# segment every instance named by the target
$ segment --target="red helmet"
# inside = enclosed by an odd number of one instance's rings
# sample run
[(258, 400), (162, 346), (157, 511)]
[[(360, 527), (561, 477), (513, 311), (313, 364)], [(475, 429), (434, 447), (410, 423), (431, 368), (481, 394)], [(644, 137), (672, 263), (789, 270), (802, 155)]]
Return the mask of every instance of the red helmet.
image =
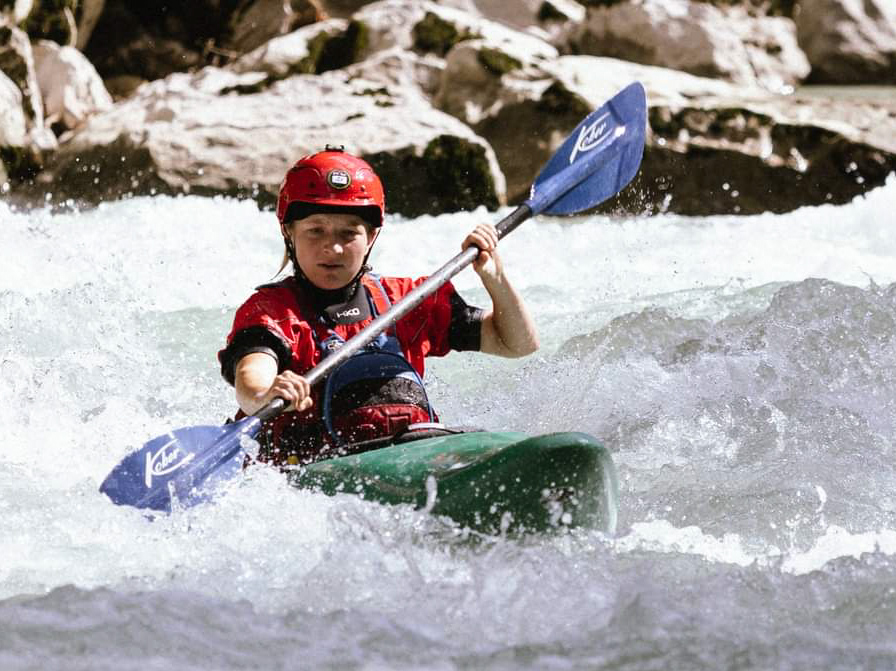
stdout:
[(382, 226), (385, 206), (384, 192), (381, 181), (369, 164), (360, 158), (344, 152), (341, 148), (333, 148), (328, 145), (326, 150), (299, 159), (287, 173), (280, 187), (276, 216), (281, 223), (322, 211), (350, 211), (355, 214), (354, 208), (359, 208), (356, 213), (374, 226)]

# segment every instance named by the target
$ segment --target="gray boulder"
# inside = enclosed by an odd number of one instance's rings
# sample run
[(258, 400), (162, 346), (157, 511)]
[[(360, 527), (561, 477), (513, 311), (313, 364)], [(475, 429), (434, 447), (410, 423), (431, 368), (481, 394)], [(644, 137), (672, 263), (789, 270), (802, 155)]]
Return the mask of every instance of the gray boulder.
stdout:
[(796, 20), (798, 39), (812, 66), (811, 80), (818, 83), (847, 84), (881, 84), (896, 85), (896, 4), (891, 0), (801, 0), (801, 9)]
[(21, 148), (26, 144), (27, 134), (27, 128), (25, 115), (22, 103), (22, 95), (18, 86), (0, 71), (0, 148)]
[(82, 53), (75, 48), (61, 46), (52, 41), (40, 40), (33, 47), (36, 75), (43, 101), (47, 124), (56, 124), (60, 131), (75, 128), (86, 120), (90, 115), (111, 110), (113, 103), (112, 99), (95, 69)]
[(237, 74), (209, 66), (195, 75), (179, 74), (142, 86), (136, 94), (110, 111), (90, 118), (59, 151), (40, 181), (54, 184), (55, 198), (94, 202), (135, 194), (190, 192), (254, 197), (263, 203), (272, 203), (286, 169), (300, 156), (323, 148), (327, 143), (344, 145), (346, 149), (366, 157), (383, 174), (391, 209), (409, 216), (476, 207), (482, 203), (495, 208), (504, 200), (504, 180), (490, 146), (458, 120), (434, 110), (415, 89), (387, 91), (355, 74), (339, 71), (290, 77), (257, 89), (266, 79), (263, 73)]
[(223, 48), (231, 50), (239, 54), (244, 54), (264, 44), (274, 38), (288, 33), (302, 26), (311, 24), (323, 18), (324, 14), (317, 0), (243, 0), (236, 8), (229, 21), (227, 37), (223, 40)]
[(738, 6), (723, 10), (708, 3), (685, 0), (643, 0), (643, 2), (621, 2), (609, 6), (589, 7), (587, 17), (574, 38), (574, 45), (580, 53), (608, 57), (678, 70), (701, 76), (718, 78), (749, 86), (759, 85), (774, 91), (793, 86), (807, 76), (810, 68), (805, 55), (797, 46), (795, 25), (791, 19), (782, 17), (752, 16)]
[(22, 23), (29, 15), (33, 9), (34, 5), (34, 0), (12, 0), (11, 3), (7, 0), (0, 9), (0, 23), (6, 23), (10, 25), (16, 25)]

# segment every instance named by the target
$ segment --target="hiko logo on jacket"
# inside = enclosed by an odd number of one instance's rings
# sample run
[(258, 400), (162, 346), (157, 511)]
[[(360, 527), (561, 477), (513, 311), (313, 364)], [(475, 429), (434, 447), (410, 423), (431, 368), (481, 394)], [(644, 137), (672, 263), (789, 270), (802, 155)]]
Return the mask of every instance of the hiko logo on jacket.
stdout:
[(345, 317), (356, 317), (361, 315), (361, 311), (359, 307), (355, 307), (342, 311), (336, 311), (336, 319), (341, 319)]

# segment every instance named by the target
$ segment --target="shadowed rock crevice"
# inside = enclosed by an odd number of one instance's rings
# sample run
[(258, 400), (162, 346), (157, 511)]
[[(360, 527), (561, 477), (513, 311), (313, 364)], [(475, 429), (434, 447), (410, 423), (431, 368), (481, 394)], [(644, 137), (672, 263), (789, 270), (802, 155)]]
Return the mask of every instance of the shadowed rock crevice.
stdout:
[(499, 201), (491, 171), (483, 147), (452, 136), (442, 135), (430, 142), (421, 157), (412, 152), (390, 153), (382, 152), (364, 155), (381, 177), (385, 186), (387, 208), (396, 209), (405, 216), (411, 217), (448, 211), (471, 210), (484, 205), (491, 209), (497, 208)]

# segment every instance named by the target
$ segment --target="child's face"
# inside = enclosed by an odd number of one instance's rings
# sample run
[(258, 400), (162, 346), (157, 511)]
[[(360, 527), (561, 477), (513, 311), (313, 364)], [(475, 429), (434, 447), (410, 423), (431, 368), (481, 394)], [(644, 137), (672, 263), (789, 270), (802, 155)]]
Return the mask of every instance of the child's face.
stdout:
[(303, 273), (313, 284), (322, 289), (339, 289), (351, 282), (359, 271), (376, 235), (360, 217), (350, 214), (316, 214), (293, 222), (287, 228), (296, 253), (296, 258)]

